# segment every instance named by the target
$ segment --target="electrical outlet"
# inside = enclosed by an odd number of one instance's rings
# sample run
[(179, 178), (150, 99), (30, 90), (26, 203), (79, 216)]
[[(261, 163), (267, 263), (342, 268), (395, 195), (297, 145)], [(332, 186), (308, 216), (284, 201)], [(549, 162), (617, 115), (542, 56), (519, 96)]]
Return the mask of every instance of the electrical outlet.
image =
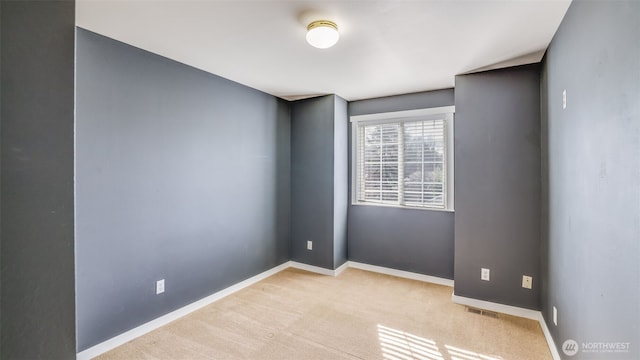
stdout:
[(307, 242), (307, 250), (312, 250), (313, 248), (313, 242), (309, 240)]
[(163, 279), (156, 281), (156, 294), (159, 294), (164, 293), (165, 289), (165, 280)]
[(522, 280), (522, 286), (523, 288), (532, 289), (532, 277), (530, 276), (523, 275)]
[(490, 269), (485, 268), (481, 268), (481, 280), (488, 281), (490, 281)]
[(557, 326), (557, 309), (554, 305), (553, 307), (553, 321), (555, 326)]
[(567, 93), (566, 88), (564, 91), (563, 89), (562, 99), (562, 103), (563, 109), (566, 109), (567, 105)]

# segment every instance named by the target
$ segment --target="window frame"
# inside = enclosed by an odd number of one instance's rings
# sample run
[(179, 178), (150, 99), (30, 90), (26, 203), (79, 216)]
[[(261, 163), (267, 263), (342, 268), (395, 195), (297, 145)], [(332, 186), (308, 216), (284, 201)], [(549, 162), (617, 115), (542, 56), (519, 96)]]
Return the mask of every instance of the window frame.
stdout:
[[(351, 130), (351, 204), (361, 206), (374, 206), (421, 210), (454, 212), (454, 122), (455, 106), (440, 107), (359, 115), (350, 116)], [(390, 123), (402, 123), (414, 121), (437, 120), (444, 119), (444, 162), (446, 178), (444, 196), (444, 207), (428, 206), (416, 206), (401, 204), (369, 202), (358, 200), (360, 182), (358, 157), (360, 149), (359, 138), (359, 125), (374, 125)]]

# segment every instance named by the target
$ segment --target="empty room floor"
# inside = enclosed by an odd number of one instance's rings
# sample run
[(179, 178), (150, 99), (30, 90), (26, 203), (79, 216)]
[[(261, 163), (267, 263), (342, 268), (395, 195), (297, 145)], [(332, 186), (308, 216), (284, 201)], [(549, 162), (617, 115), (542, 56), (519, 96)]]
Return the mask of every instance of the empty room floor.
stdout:
[(468, 312), (465, 306), (454, 304), (451, 299), (452, 288), (349, 268), (337, 277), (325, 276), (289, 268), (102, 355), (98, 359), (339, 359), (439, 360), (552, 359), (540, 326), (536, 321), (500, 314), (496, 318)]

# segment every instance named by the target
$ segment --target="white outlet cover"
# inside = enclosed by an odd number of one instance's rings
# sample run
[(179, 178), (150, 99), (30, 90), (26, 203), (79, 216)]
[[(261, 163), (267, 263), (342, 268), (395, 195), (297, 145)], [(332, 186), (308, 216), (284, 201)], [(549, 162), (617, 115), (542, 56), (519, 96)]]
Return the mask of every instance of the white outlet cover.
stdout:
[(566, 88), (564, 91), (563, 89), (562, 99), (563, 109), (566, 109), (567, 105), (567, 93)]
[(159, 294), (164, 293), (165, 289), (165, 280), (163, 279), (156, 281), (156, 294)]
[(522, 286), (523, 288), (532, 289), (532, 277), (530, 276), (523, 275), (522, 282)]
[(490, 281), (490, 269), (485, 268), (481, 268), (481, 280), (488, 281)]
[(557, 326), (557, 309), (554, 305), (553, 307), (553, 321), (555, 326)]
[(311, 241), (307, 241), (307, 250), (312, 250), (313, 246), (313, 242)]

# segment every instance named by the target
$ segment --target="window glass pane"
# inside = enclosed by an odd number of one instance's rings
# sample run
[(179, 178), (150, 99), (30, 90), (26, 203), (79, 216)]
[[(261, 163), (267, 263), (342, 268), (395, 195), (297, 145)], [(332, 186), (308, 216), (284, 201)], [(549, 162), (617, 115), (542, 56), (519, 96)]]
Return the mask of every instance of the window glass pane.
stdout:
[(382, 168), (382, 180), (385, 181), (397, 182), (398, 176), (398, 168), (397, 163), (383, 163)]
[(422, 194), (419, 190), (421, 189), (418, 189), (418, 191), (405, 191), (404, 197), (405, 203), (405, 204), (410, 205), (420, 205), (422, 202)]
[(365, 144), (379, 144), (380, 142), (380, 126), (365, 126), (364, 129), (364, 134)]
[(379, 163), (375, 163), (371, 164), (369, 163), (365, 163), (364, 168), (364, 181), (380, 181), (381, 177), (381, 168)]
[(420, 193), (422, 190), (423, 184), (420, 182), (405, 182), (404, 185), (404, 193), (406, 198), (410, 193)]
[(443, 163), (430, 163), (425, 165), (425, 174), (424, 181), (429, 182), (436, 182), (441, 183), (444, 181), (443, 170)]
[(384, 124), (386, 125), (381, 125), (381, 129), (382, 143), (387, 144), (397, 144), (398, 140), (398, 132), (399, 124)]
[(379, 181), (365, 181), (364, 184), (364, 190), (367, 191), (377, 191), (381, 190), (381, 182)]
[[(357, 135), (360, 143), (359, 153), (357, 154), (358, 169), (357, 180), (359, 184), (358, 200), (410, 206), (444, 206), (446, 177), (445, 156), (445, 120), (440, 120), (398, 122), (359, 126)], [(403, 187), (397, 186), (400, 181)], [(397, 193), (402, 189), (402, 194)]]
[(397, 164), (398, 158), (398, 146), (399, 145), (396, 144), (392, 145), (383, 145), (382, 148), (382, 157), (381, 157), (383, 162), (392, 162), (396, 164)]
[(365, 192), (365, 200), (375, 201), (378, 200), (379, 202), (380, 198), (380, 192), (378, 191), (374, 192)]
[(398, 192), (398, 184), (397, 182), (385, 181), (386, 182), (382, 182), (381, 187), (382, 185), (382, 191), (386, 191), (388, 192), (393, 191)]
[(431, 163), (425, 163), (423, 164), (424, 172), (424, 181), (435, 181), (435, 175), (434, 177), (435, 169), (435, 164)]
[(383, 192), (382, 195), (382, 200), (385, 201), (390, 201), (397, 202), (398, 200), (398, 195), (397, 191), (393, 191), (395, 192)]
[(368, 160), (373, 159), (378, 159), (380, 158), (381, 150), (381, 146), (379, 145), (374, 145), (366, 144), (364, 150), (364, 158)]
[(404, 179), (405, 183), (408, 182), (422, 182), (422, 163), (416, 162), (409, 163), (404, 163)]
[(408, 162), (415, 162), (422, 161), (423, 146), (422, 143), (408, 142), (405, 141), (404, 146), (404, 160)]
[(433, 147), (427, 146), (425, 146), (424, 153), (424, 161), (435, 162), (442, 162), (444, 159), (444, 154), (442, 150), (443, 149), (438, 149)]

